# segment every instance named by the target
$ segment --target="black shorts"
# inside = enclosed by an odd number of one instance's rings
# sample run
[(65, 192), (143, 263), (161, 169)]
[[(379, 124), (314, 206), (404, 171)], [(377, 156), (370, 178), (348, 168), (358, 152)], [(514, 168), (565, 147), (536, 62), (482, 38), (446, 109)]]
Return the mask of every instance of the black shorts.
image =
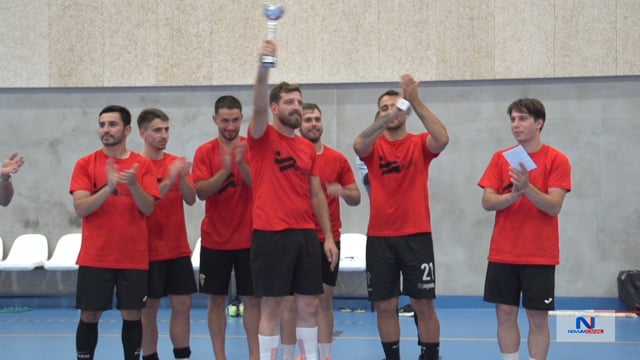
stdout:
[(402, 275), (403, 293), (411, 298), (422, 299), (434, 299), (436, 282), (433, 244), (431, 233), (421, 233), (398, 237), (368, 237), (366, 247), (366, 259), (367, 283), (369, 298), (373, 301), (386, 300), (400, 295), (400, 274)]
[(254, 230), (251, 251), (251, 262), (254, 288), (256, 296), (279, 297), (297, 294), (306, 295), (318, 295), (323, 293), (321, 263), (321, 247), (315, 230), (307, 229), (291, 229), (280, 231), (268, 231)]
[(111, 269), (80, 266), (78, 270), (76, 298), (76, 308), (81, 310), (90, 311), (105, 311), (113, 308), (113, 297), (115, 288), (117, 303), (117, 309), (124, 310), (138, 310), (143, 308), (147, 294), (147, 270), (119, 269)]
[[(320, 255), (321, 259), (322, 267), (322, 283), (332, 287), (336, 287), (339, 270), (339, 262), (340, 258), (338, 255), (338, 261), (333, 271), (330, 268), (330, 263), (324, 251), (324, 243), (320, 243), (321, 249)], [(339, 251), (340, 249), (340, 243), (339, 241), (335, 243)]]
[(170, 295), (185, 295), (197, 292), (197, 286), (195, 280), (193, 267), (189, 256), (186, 256), (173, 259), (156, 261), (151, 262), (149, 266), (148, 279), (148, 297), (158, 299)]
[(555, 284), (555, 265), (524, 265), (508, 264), (489, 262), (486, 275), (484, 293), (484, 301), (515, 306), (520, 306), (520, 299), (522, 294), (522, 304), (524, 308), (532, 310), (549, 311), (555, 308), (554, 292)]
[(250, 296), (254, 295), (251, 270), (250, 249), (230, 250), (218, 250), (207, 248), (202, 246), (200, 256), (200, 273), (199, 278), (200, 292), (212, 295), (228, 295), (232, 269), (235, 274), (236, 289), (237, 295), (244, 296)]

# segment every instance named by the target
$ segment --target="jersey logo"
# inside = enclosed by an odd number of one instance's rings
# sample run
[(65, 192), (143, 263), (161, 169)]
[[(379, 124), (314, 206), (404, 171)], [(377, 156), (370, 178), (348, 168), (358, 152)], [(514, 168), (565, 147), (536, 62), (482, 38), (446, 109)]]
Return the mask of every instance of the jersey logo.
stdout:
[(279, 167), (280, 171), (283, 172), (292, 169), (296, 169), (298, 168), (297, 163), (295, 158), (291, 156), (286, 157), (282, 157), (282, 155), (280, 151), (276, 151), (275, 154), (275, 162)]
[(379, 167), (381, 171), (382, 175), (387, 175), (395, 173), (400, 173), (401, 171), (401, 167), (398, 161), (394, 160), (389, 161), (385, 161), (383, 157), (379, 158), (380, 163)]

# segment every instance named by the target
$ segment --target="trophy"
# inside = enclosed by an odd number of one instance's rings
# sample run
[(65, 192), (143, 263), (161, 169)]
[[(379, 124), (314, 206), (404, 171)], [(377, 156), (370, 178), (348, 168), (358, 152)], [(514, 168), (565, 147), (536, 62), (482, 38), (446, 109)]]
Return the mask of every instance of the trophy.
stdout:
[[(283, 16), (284, 12), (284, 8), (282, 4), (276, 3), (264, 3), (264, 14), (267, 19), (267, 38), (271, 40), (275, 40), (277, 25), (277, 21)], [(263, 67), (268, 68), (273, 68), (276, 66), (277, 58), (274, 56), (261, 55), (261, 63)]]

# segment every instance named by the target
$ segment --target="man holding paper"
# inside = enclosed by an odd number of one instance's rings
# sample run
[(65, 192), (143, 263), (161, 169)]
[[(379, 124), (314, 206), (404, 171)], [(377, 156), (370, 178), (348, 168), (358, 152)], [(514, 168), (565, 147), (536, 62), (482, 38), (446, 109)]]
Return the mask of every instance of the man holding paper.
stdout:
[(544, 105), (537, 99), (524, 98), (515, 101), (509, 105), (507, 112), (510, 118), (512, 134), (517, 142), (517, 146), (496, 151), (478, 184), (483, 190), (482, 205), (485, 210), (496, 212), (494, 229), (491, 240), (484, 294), (484, 301), (495, 303), (498, 323), (498, 341), (504, 360), (519, 360), (520, 333), (517, 322), (521, 293), (529, 324), (528, 345), (530, 359), (546, 360), (550, 342), (548, 311), (554, 309), (554, 288), (555, 268), (559, 263), (559, 241), (558, 218), (566, 193), (571, 190), (571, 166), (567, 156), (558, 150), (542, 142), (541, 134), (546, 118)]

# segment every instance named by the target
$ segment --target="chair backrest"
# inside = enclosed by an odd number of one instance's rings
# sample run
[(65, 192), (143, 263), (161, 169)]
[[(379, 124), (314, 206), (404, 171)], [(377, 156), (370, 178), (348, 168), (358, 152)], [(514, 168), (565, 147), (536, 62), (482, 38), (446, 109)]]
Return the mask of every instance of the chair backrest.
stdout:
[(201, 242), (201, 238), (198, 238), (198, 239), (195, 244), (193, 249), (191, 259), (194, 270), (195, 271), (199, 271), (200, 263)]
[(361, 271), (366, 269), (366, 247), (367, 237), (365, 234), (355, 233), (343, 233), (340, 238), (340, 270), (345, 271)]
[(50, 259), (44, 263), (44, 269), (55, 271), (76, 270), (78, 267), (76, 261), (80, 250), (82, 238), (80, 233), (73, 233), (69, 234), (66, 234), (61, 237), (56, 244), (54, 251)]
[(24, 234), (17, 237), (13, 243), (6, 259), (0, 263), (0, 270), (11, 271), (27, 271), (32, 270), (36, 267), (43, 266), (48, 257), (48, 245), (47, 238), (41, 234)]
[(4, 260), (3, 259), (3, 252), (4, 244), (1, 236), (0, 238), (0, 261)]

